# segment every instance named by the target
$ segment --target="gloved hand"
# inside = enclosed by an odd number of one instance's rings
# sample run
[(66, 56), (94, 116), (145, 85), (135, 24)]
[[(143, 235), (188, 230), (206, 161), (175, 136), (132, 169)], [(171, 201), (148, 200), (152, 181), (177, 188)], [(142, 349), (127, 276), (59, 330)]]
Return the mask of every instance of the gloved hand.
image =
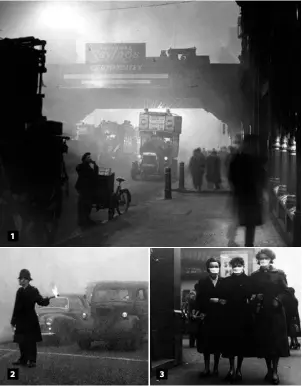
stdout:
[(279, 302), (277, 298), (275, 298), (274, 300), (273, 298), (272, 305), (274, 308), (278, 308), (280, 303)]

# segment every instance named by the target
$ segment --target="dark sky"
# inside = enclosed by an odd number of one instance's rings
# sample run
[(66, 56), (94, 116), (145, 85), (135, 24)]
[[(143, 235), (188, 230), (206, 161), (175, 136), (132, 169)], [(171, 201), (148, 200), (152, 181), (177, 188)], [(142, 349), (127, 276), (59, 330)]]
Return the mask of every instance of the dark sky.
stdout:
[[(72, 7), (73, 12), (81, 15), (83, 26), (81, 31), (79, 24), (63, 30), (55, 26), (55, 21), (50, 25), (46, 25), (39, 16), (44, 9), (50, 5), (45, 2), (24, 1), (20, 2), (0, 2), (0, 26), (2, 37), (15, 37), (33, 35), (39, 38), (48, 39), (76, 39), (78, 43), (78, 51), (82, 50), (81, 43), (90, 41), (107, 42), (147, 42), (147, 56), (159, 56), (161, 50), (171, 47), (186, 48), (196, 46), (198, 55), (210, 55), (212, 62), (218, 62), (221, 55), (221, 47), (228, 45), (231, 26), (236, 28), (239, 9), (235, 1), (200, 1), (184, 4), (157, 6), (165, 2), (158, 1), (154, 2), (106, 2), (102, 1), (89, 3), (81, 2), (65, 3), (65, 6)], [(234, 52), (231, 56), (235, 57), (239, 55), (240, 49), (240, 41), (235, 38), (231, 46)], [(134, 6), (141, 7), (136, 9), (112, 10), (114, 8), (125, 8)], [(69, 21), (75, 19), (72, 15)], [(110, 11), (103, 11), (109, 7)], [(61, 13), (56, 11), (56, 15)]]

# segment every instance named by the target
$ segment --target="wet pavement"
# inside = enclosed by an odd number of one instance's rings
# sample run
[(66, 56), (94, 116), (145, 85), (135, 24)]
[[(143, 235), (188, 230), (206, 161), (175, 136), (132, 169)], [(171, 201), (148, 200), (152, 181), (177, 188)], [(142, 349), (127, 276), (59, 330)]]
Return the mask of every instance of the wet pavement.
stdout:
[[(200, 372), (204, 370), (203, 362), (203, 358), (201, 354), (197, 353), (196, 349), (192, 348), (188, 348), (188, 340), (184, 340), (183, 359), (184, 364), (168, 370), (168, 379), (166, 380), (157, 381), (155, 376), (151, 378), (151, 385), (226, 385), (229, 383), (224, 380), (229, 368), (228, 359), (220, 359), (219, 374), (217, 377), (212, 376), (205, 378), (200, 378)], [(291, 357), (287, 358), (281, 358), (279, 364), (279, 372), (280, 384), (287, 385), (301, 385), (301, 351), (291, 351)], [(264, 359), (250, 358), (246, 358), (243, 363), (242, 370), (243, 380), (239, 382), (236, 382), (236, 385), (268, 385), (264, 380), (266, 373), (266, 367)], [(211, 370), (213, 367), (213, 358), (211, 358)]]
[(148, 385), (148, 345), (146, 342), (140, 350), (134, 352), (118, 351), (117, 350), (111, 351), (106, 350), (102, 344), (97, 344), (89, 350), (81, 350), (77, 345), (63, 346), (56, 347), (43, 344), (38, 346), (37, 368), (33, 368), (19, 367), (19, 380), (7, 380), (7, 368), (17, 368), (11, 363), (20, 357), (15, 345), (16, 344), (0, 344), (0, 384), (4, 384), (23, 385), (27, 384), (34, 385), (64, 385), (76, 384), (79, 385), (91, 384), (102, 385), (118, 385), (122, 384), (137, 385)]
[[(164, 193), (163, 188), (151, 199), (141, 202), (136, 206), (130, 207), (129, 212), (104, 226), (97, 227), (80, 236), (67, 241), (63, 246), (101, 246), (134, 247), (223, 247), (228, 246), (227, 233), (228, 227), (233, 222), (229, 209), (229, 196), (227, 192), (216, 193), (211, 191), (200, 193), (186, 193), (172, 192), (172, 200), (163, 200)], [(255, 247), (286, 246), (268, 216), (266, 224), (256, 230)], [(239, 246), (244, 246), (244, 231), (241, 227), (238, 231), (236, 241)], [(173, 186), (177, 189), (177, 183)]]

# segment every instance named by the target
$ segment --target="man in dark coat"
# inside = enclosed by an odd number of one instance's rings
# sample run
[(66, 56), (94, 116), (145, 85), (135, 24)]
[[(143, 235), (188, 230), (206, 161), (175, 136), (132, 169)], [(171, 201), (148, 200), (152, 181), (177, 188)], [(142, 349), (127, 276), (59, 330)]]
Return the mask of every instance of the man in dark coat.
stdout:
[(276, 257), (274, 253), (268, 249), (263, 249), (256, 256), (257, 261), (261, 268), (251, 274), (251, 281), (252, 301), (251, 305), (253, 309), (255, 317), (255, 321), (253, 339), (253, 349), (258, 358), (265, 358), (268, 372), (264, 380), (277, 384), (279, 383), (278, 370), (279, 357), (289, 357), (290, 355), (287, 328), (286, 308), (288, 303), (290, 304), (293, 300), (292, 295), (288, 289), (286, 277), (284, 272), (273, 267), (272, 264)]
[(202, 188), (203, 181), (205, 169), (206, 161), (205, 157), (202, 152), (200, 148), (196, 148), (198, 149), (195, 149), (189, 163), (189, 169), (192, 177), (193, 183), (194, 188), (198, 191), (200, 192)]
[(12, 317), (11, 324), (15, 331), (14, 334), (14, 342), (19, 343), (20, 354), (20, 358), (12, 364), (17, 365), (28, 365), (28, 367), (36, 367), (37, 347), (36, 343), (42, 341), (42, 337), (39, 323), (35, 308), (36, 303), (41, 306), (49, 306), (49, 298), (43, 298), (40, 294), (37, 288), (33, 287), (29, 283), (32, 279), (30, 273), (27, 269), (22, 269), (18, 278), (21, 287), (17, 291), (15, 303)]
[(207, 270), (209, 275), (205, 278), (200, 280), (198, 284), (198, 290), (196, 300), (196, 314), (200, 321), (200, 327), (197, 336), (197, 351), (202, 354), (203, 352), (205, 368), (201, 375), (202, 376), (210, 376), (210, 355), (214, 353), (214, 365), (213, 374), (217, 376), (222, 343), (221, 324), (223, 317), (225, 301), (223, 298), (222, 288), (223, 278), (219, 277), (219, 273), (221, 265), (220, 260), (213, 258), (209, 258), (206, 263)]
[(216, 150), (214, 148), (211, 153), (207, 158), (206, 163), (206, 178), (208, 183), (208, 187), (210, 188), (214, 185), (215, 189), (220, 189), (221, 179), (221, 162)]
[(76, 183), (75, 187), (79, 194), (78, 205), (78, 225), (84, 227), (89, 225), (93, 225), (95, 223), (89, 218), (92, 208), (93, 200), (96, 193), (97, 187), (97, 178), (99, 173), (99, 169), (95, 162), (91, 158), (91, 153), (85, 153), (82, 158), (82, 163), (77, 166), (76, 170), (78, 174), (78, 179)]
[(245, 247), (254, 247), (254, 242), (256, 227), (262, 225), (264, 221), (263, 216), (264, 198), (266, 189), (267, 179), (264, 159), (259, 156), (259, 138), (254, 135), (247, 135), (244, 139), (241, 150), (231, 159), (229, 170), (229, 181), (233, 197), (233, 212), (235, 224), (246, 228), (245, 235)]
[[(241, 368), (244, 357), (253, 355), (249, 350), (253, 324), (252, 312), (249, 306), (249, 300), (251, 296), (250, 278), (245, 274), (244, 269), (245, 264), (243, 258), (239, 257), (234, 257), (229, 263), (232, 268), (232, 274), (223, 281), (223, 296), (226, 300), (223, 328), (224, 332), (222, 355), (224, 357), (229, 358), (230, 368), (226, 378), (227, 381), (242, 380)], [(237, 367), (235, 373), (235, 357), (237, 357)]]

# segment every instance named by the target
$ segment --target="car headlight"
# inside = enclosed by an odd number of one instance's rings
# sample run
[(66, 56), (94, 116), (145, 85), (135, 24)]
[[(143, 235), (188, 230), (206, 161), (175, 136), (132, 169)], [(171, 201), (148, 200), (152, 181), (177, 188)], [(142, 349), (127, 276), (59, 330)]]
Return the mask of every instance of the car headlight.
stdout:
[(49, 318), (47, 318), (46, 321), (46, 325), (51, 326), (53, 321), (53, 319)]
[(86, 320), (88, 316), (87, 313), (84, 312), (82, 315), (82, 317), (85, 321)]
[(128, 314), (125, 312), (123, 312), (122, 315), (123, 318), (127, 318)]

